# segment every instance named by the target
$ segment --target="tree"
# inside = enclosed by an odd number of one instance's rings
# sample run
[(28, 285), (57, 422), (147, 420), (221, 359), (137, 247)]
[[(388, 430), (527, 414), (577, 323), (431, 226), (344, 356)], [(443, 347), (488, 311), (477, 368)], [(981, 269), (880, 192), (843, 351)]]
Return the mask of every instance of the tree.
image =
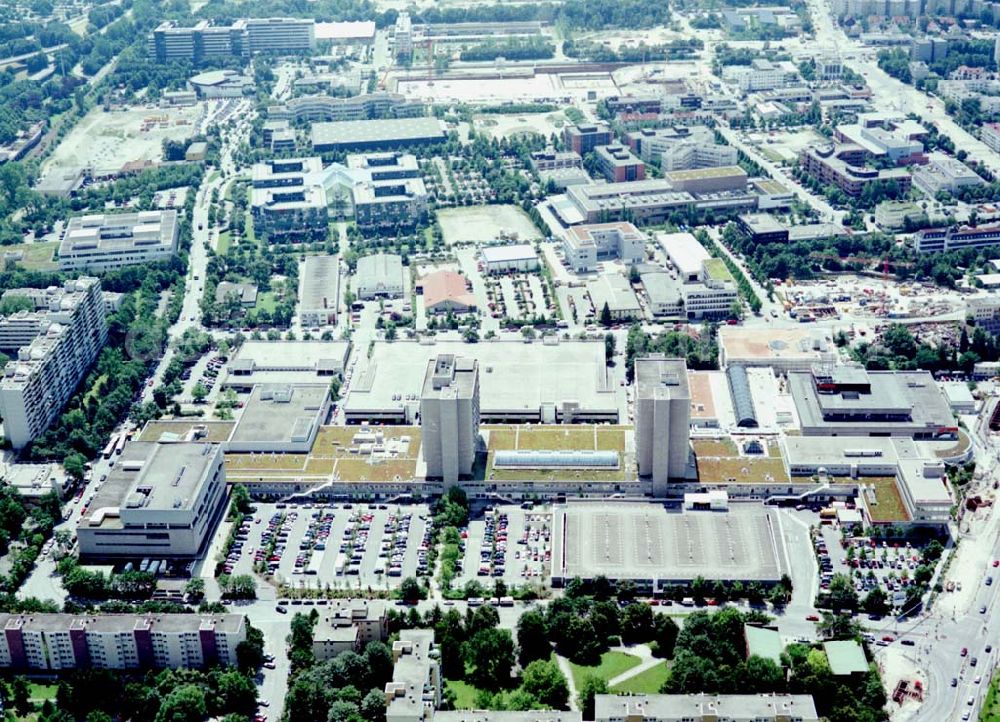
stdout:
[(257, 707), (257, 690), (252, 680), (237, 670), (231, 668), (219, 675), (217, 683), (217, 690), (221, 703), (225, 709), (242, 714), (249, 717), (254, 713)]
[(616, 340), (614, 334), (610, 332), (606, 333), (604, 338), (606, 363), (610, 364), (615, 354), (616, 348)]
[(613, 323), (612, 315), (609, 306), (609, 305), (606, 301), (601, 309), (599, 318), (601, 324), (606, 327), (610, 327)]
[(466, 643), (466, 659), (471, 669), (469, 677), (475, 686), (492, 689), (501, 689), (509, 686), (511, 673), (514, 663), (514, 644), (509, 630), (492, 628), (479, 631)]
[(834, 609), (856, 609), (858, 605), (858, 597), (853, 584), (848, 576), (842, 573), (838, 573), (833, 575), (830, 582), (827, 600), (830, 607)]
[(368, 722), (382, 722), (385, 717), (386, 707), (385, 694), (377, 689), (371, 689), (363, 699), (360, 706), (360, 712), (362, 717)]
[(204, 691), (197, 684), (186, 684), (177, 687), (167, 695), (155, 718), (155, 722), (202, 722), (207, 715), (207, 708)]
[(25, 678), (21, 676), (17, 676), (13, 680), (10, 686), (10, 699), (14, 708), (20, 717), (26, 717), (29, 713), (33, 711), (33, 706), (30, 701), (30, 692), (28, 684)]
[(622, 616), (621, 634), (623, 643), (630, 644), (648, 641), (652, 637), (653, 627), (653, 617), (652, 608), (646, 603), (639, 602), (630, 604), (626, 607)]
[(566, 680), (555, 662), (544, 660), (535, 660), (526, 667), (522, 675), (522, 689), (535, 697), (539, 703), (548, 708), (557, 709), (566, 709), (568, 705), (569, 691)]
[(548, 659), (551, 654), (551, 648), (543, 615), (538, 611), (532, 609), (523, 613), (518, 621), (517, 628), (518, 652), (518, 663), (525, 669), (532, 661)]
[(399, 593), (402, 600), (409, 604), (414, 604), (425, 597), (425, 592), (415, 577), (406, 577), (401, 584)]
[(744, 694), (770, 693), (784, 691), (785, 677), (782, 668), (771, 659), (767, 659), (756, 655), (751, 655), (743, 665), (744, 670), (737, 693)]
[(578, 695), (578, 705), (582, 713), (583, 719), (594, 719), (594, 711), (595, 697), (599, 694), (608, 694), (610, 690), (606, 681), (602, 678), (588, 674), (584, 680)]
[(78, 452), (72, 452), (63, 459), (63, 466), (66, 472), (74, 481), (79, 482), (83, 480), (85, 475), (87, 461), (86, 457)]
[(184, 590), (186, 595), (193, 600), (199, 600), (205, 596), (205, 582), (204, 578), (198, 577), (192, 577), (185, 585)]
[(246, 639), (238, 644), (236, 648), (236, 659), (238, 669), (244, 673), (256, 672), (264, 662), (264, 637), (262, 631), (248, 623)]
[(676, 642), (679, 631), (679, 627), (672, 617), (660, 614), (656, 616), (654, 624), (652, 646), (652, 651), (655, 656), (667, 659), (672, 658)]
[(202, 404), (208, 395), (208, 390), (204, 387), (200, 381), (198, 381), (192, 390), (192, 399), (197, 404)]
[(886, 613), (888, 609), (888, 599), (885, 591), (881, 587), (876, 586), (867, 594), (862, 602), (862, 609), (869, 614), (882, 615)]

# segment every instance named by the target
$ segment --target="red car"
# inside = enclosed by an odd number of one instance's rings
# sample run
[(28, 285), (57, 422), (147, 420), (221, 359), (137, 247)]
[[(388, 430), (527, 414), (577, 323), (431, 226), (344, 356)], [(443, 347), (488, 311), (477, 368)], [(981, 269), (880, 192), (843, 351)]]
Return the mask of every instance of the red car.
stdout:
[(809, 621), (813, 622), (817, 622), (820, 620), (819, 616), (814, 614), (811, 614), (806, 616), (806, 620)]
[(994, 559), (992, 565), (995, 568), (999, 566), (1000, 566), (1000, 560)]
[(968, 649), (965, 647), (963, 647), (960, 652), (960, 656), (965, 658), (968, 654)]
[(894, 641), (894, 637), (890, 635), (884, 635), (882, 638), (883, 641), (888, 642), (892, 642)]

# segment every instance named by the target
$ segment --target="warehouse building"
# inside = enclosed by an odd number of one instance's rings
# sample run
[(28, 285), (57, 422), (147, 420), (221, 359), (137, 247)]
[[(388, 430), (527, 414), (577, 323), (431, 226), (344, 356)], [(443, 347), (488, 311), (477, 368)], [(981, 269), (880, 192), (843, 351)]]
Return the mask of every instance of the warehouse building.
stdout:
[(629, 320), (641, 317), (642, 311), (635, 293), (628, 279), (621, 274), (616, 272), (600, 274), (596, 279), (588, 281), (586, 285), (594, 312), (599, 319), (603, 313), (606, 306), (613, 321)]
[(346, 121), (315, 123), (311, 129), (312, 148), (317, 152), (323, 152), (341, 150), (362, 150), (407, 147), (442, 142), (446, 136), (440, 121), (432, 117)]
[(99, 560), (156, 558), (161, 559), (193, 559), (203, 555), (226, 506), (226, 490), (222, 448), (219, 444), (193, 442), (171, 443), (149, 442), (129, 442), (102, 486), (94, 495), (86, 514), (77, 523), (77, 536), (81, 557)]
[(247, 620), (243, 614), (98, 614), (82, 615), (47, 613), (0, 614), (4, 634), (0, 636), (0, 666), (13, 672), (50, 673), (65, 670), (92, 669), (129, 670), (228, 667), (237, 665), (237, 647), (247, 637)]
[(491, 274), (507, 273), (513, 271), (517, 272), (532, 271), (539, 269), (539, 259), (534, 247), (529, 244), (506, 245), (488, 246), (481, 251), (481, 260), (486, 273)]
[(57, 255), (61, 271), (99, 271), (120, 268), (126, 266), (168, 260), (176, 254), (178, 239), (178, 222), (176, 209), (117, 214), (95, 214), (71, 218), (67, 224)]
[(664, 172), (664, 178), (674, 190), (686, 192), (696, 195), (732, 191), (746, 191), (748, 175), (740, 166), (725, 166), (720, 167), (670, 171)]
[(453, 271), (439, 270), (427, 275), (419, 280), (417, 284), (417, 291), (422, 297), (425, 309), (428, 314), (446, 314), (451, 313), (461, 315), (476, 312), (476, 298), (471, 289), (471, 284), (466, 277)]
[(108, 333), (105, 302), (101, 294), (100, 282), (94, 277), (65, 281), (61, 289), (46, 290), (47, 306), (37, 306), (34, 312), (23, 310), (0, 320), (0, 348), (16, 349), (16, 353), (5, 366), (0, 384), (0, 413), (3, 419), (4, 436), (14, 449), (22, 448), (47, 429), (60, 412), (92, 365), (106, 342)]
[(575, 577), (588, 581), (602, 575), (613, 582), (628, 580), (635, 584), (639, 594), (663, 593), (669, 585), (690, 583), (695, 579), (752, 582), (768, 585), (778, 584), (787, 567), (787, 553), (775, 510), (761, 505), (732, 505), (729, 511), (669, 511), (661, 504), (646, 504), (604, 502), (600, 504), (572, 503), (553, 508), (552, 585), (559, 588)]
[(331, 404), (329, 383), (312, 384), (263, 384), (254, 387), (245, 401), (234, 428), (225, 445), (225, 451), (233, 453), (307, 453), (312, 447), (320, 426), (328, 419)]
[(348, 423), (356, 424), (365, 421), (389, 423), (414, 423), (417, 418), (427, 362), (441, 354), (449, 354), (478, 361), (479, 368), (481, 420), (485, 423), (586, 423), (617, 422), (623, 413), (624, 394), (608, 375), (602, 343), (575, 341), (555, 341), (528, 343), (518, 340), (494, 340), (471, 345), (459, 340), (374, 342), (369, 367), (354, 378), (342, 406)]
[(405, 288), (402, 260), (400, 256), (393, 254), (375, 254), (368, 256), (363, 256), (358, 261), (354, 281), (354, 290), (357, 297), (362, 300), (372, 300), (378, 298), (398, 298), (402, 296)]
[(340, 302), (340, 262), (338, 256), (329, 254), (308, 255), (302, 265), (300, 276), (298, 314), (302, 327), (319, 327), (335, 324)]

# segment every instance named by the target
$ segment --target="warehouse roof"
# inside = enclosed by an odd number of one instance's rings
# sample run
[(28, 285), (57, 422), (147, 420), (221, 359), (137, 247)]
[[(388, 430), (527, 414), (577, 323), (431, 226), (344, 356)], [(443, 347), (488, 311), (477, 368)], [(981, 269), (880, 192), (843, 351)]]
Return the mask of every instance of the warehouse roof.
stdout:
[(383, 144), (391, 145), (430, 140), (444, 140), (445, 134), (440, 121), (431, 117), (342, 121), (313, 123), (311, 130), (312, 146), (330, 147)]

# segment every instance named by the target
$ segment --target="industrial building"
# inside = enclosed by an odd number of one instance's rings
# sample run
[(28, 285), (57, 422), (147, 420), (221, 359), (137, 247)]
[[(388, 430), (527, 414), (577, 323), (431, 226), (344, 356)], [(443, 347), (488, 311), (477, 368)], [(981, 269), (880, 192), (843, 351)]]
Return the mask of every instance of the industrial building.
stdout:
[(811, 695), (767, 694), (747, 695), (723, 695), (701, 694), (677, 695), (660, 694), (624, 695), (599, 694), (595, 696), (595, 722), (723, 722), (819, 722), (820, 718)]
[(245, 57), (264, 52), (275, 54), (295, 54), (315, 49), (314, 21), (310, 19), (286, 18), (243, 18), (228, 26), (215, 26), (205, 19), (192, 27), (179, 27), (172, 21), (164, 21), (150, 34), (148, 49), (150, 57), (161, 64), (177, 60), (189, 60), (197, 64), (212, 58)]
[(440, 121), (432, 117), (419, 118), (364, 120), (314, 123), (311, 129), (312, 148), (317, 152), (323, 152), (341, 150), (364, 150), (405, 147), (442, 142), (446, 137)]
[(760, 505), (739, 505), (724, 511), (669, 511), (661, 504), (648, 503), (640, 504), (606, 501), (599, 504), (571, 503), (553, 508), (552, 585), (558, 588), (577, 576), (586, 582), (602, 575), (611, 581), (630, 580), (641, 594), (663, 593), (668, 586), (691, 583), (694, 579), (752, 582), (768, 585), (777, 584), (787, 568), (786, 549), (774, 509)]
[(476, 360), (479, 366), (481, 419), (485, 423), (531, 423), (616, 422), (624, 413), (624, 394), (608, 375), (602, 343), (554, 340), (527, 344), (520, 340), (494, 340), (471, 344), (456, 340), (374, 342), (368, 367), (353, 379), (346, 398), (341, 404), (347, 422), (416, 423), (427, 362), (444, 353)]
[(340, 262), (338, 256), (329, 254), (308, 255), (301, 266), (298, 311), (299, 320), (303, 327), (318, 327), (335, 324), (340, 302)]
[(358, 299), (365, 300), (370, 300), (378, 298), (398, 298), (402, 296), (406, 285), (404, 281), (402, 261), (400, 256), (393, 254), (380, 254), (362, 257), (358, 260), (354, 280), (354, 292)]
[(635, 293), (629, 280), (620, 273), (612, 272), (598, 275), (595, 279), (587, 281), (586, 288), (595, 314), (599, 319), (607, 307), (611, 320), (616, 321), (629, 320), (641, 317), (642, 311)]
[(64, 271), (105, 270), (120, 268), (126, 266), (168, 260), (176, 254), (178, 239), (178, 219), (176, 210), (169, 209), (117, 214), (97, 214), (74, 217), (68, 221), (57, 253), (60, 269)]
[(254, 387), (263, 384), (330, 384), (334, 377), (342, 376), (352, 346), (349, 341), (279, 341), (247, 340), (233, 353), (220, 378), (222, 386), (249, 393)]
[(155, 558), (160, 559), (192, 559), (202, 556), (226, 507), (226, 489), (222, 447), (217, 444), (197, 442), (164, 443), (158, 442), (129, 442), (107, 479), (94, 495), (86, 514), (79, 519), (76, 532), (81, 557), (98, 560)]
[(312, 447), (320, 426), (327, 421), (331, 406), (329, 382), (308, 384), (262, 384), (254, 387), (246, 399), (225, 446), (226, 452), (239, 453), (307, 453)]
[(510, 245), (499, 245), (484, 247), (481, 252), (481, 260), (486, 273), (491, 274), (505, 273), (513, 271), (533, 271), (539, 269), (539, 259), (534, 247), (529, 244), (514, 244)]
[(645, 253), (646, 236), (631, 223), (625, 222), (579, 225), (568, 229), (563, 241), (564, 254), (569, 267), (576, 272), (588, 272), (595, 269), (599, 261), (618, 259), (627, 264), (638, 263), (644, 259)]
[(476, 312), (476, 297), (471, 289), (471, 285), (466, 277), (453, 271), (439, 270), (427, 275), (419, 280), (417, 284), (417, 292), (421, 294), (425, 309), (428, 314), (445, 314), (450, 313), (462, 315)]
[(652, 479), (654, 497), (666, 496), (669, 481), (682, 481), (687, 475), (689, 450), (691, 399), (686, 364), (683, 359), (668, 359), (659, 353), (635, 359), (635, 377), (636, 382), (635, 417), (636, 456), (640, 477), (648, 477)]
[(421, 451), (426, 467), (426, 477), (432, 479), (440, 478), (447, 487), (457, 484), (460, 477), (472, 474), (479, 439), (480, 407), (479, 372), (478, 361), (445, 353), (428, 360), (420, 400)]
[(0, 614), (0, 620), (4, 633), (0, 638), (0, 666), (15, 673), (52, 673), (64, 670), (100, 669), (117, 670), (135, 670), (221, 667), (231, 667), (237, 664), (236, 647), (247, 638), (247, 620), (243, 614), (102, 614), (60, 614), (56, 613)]
[(799, 418), (803, 436), (906, 436), (918, 439), (957, 439), (958, 428), (946, 399), (930, 373), (922, 371), (867, 371), (857, 366), (815, 367), (808, 371), (793, 371), (788, 374), (788, 382)]
[(323, 169), (321, 158), (311, 157), (279, 160), (275, 159), (254, 164), (251, 173), (250, 205), (256, 232), (267, 237), (269, 242), (324, 240), (328, 233), (329, 216), (326, 193), (318, 178)]
[(0, 320), (0, 348), (17, 351), (4, 368), (0, 386), (0, 413), (3, 419), (4, 436), (14, 449), (22, 448), (47, 429), (85, 376), (106, 342), (108, 332), (105, 303), (101, 293), (100, 282), (95, 278), (84, 277), (64, 282), (62, 289), (47, 289), (36, 296), (36, 311), (21, 311)]

